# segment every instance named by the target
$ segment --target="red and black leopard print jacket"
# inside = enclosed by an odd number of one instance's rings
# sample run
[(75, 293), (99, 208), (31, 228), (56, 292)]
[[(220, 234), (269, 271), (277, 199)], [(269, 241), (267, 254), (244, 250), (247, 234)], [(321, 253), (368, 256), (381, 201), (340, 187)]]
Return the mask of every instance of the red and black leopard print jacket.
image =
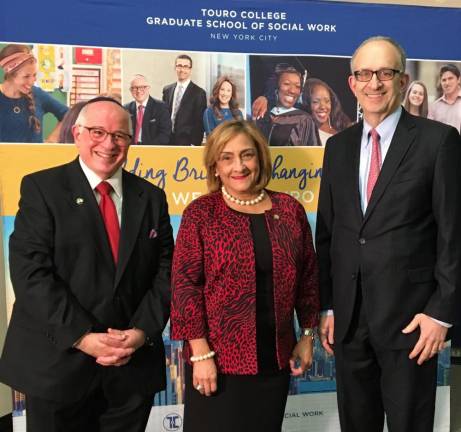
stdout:
[[(215, 359), (219, 372), (230, 374), (257, 374), (256, 319), (256, 276), (254, 250), (249, 217), (226, 206), (220, 191), (197, 198), (184, 211), (177, 239), (173, 261), (171, 325), (171, 339), (187, 340), (199, 338), (207, 338), (209, 345), (216, 353)], [(268, 191), (272, 202), (272, 209), (265, 213), (269, 236), (272, 244), (274, 299), (276, 327), (276, 348), (279, 368), (287, 367), (292, 350), (296, 342), (293, 329), (294, 309), (301, 327), (315, 327), (318, 323), (319, 305), (317, 264), (312, 242), (311, 232), (303, 206), (287, 194)], [(187, 342), (183, 353), (187, 360), (191, 354)]]

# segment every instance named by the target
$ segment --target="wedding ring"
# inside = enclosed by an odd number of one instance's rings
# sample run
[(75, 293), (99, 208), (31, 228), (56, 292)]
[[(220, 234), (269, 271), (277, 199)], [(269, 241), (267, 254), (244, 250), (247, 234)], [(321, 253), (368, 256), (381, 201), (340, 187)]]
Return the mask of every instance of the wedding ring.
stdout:
[(200, 391), (202, 387), (199, 383), (195, 388), (196, 388), (197, 391)]

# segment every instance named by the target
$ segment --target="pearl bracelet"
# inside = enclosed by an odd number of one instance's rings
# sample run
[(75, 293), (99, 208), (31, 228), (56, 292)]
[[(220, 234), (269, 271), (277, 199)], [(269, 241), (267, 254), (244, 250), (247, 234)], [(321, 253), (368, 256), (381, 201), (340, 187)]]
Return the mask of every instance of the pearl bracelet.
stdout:
[(211, 351), (203, 355), (195, 356), (191, 356), (190, 359), (191, 362), (197, 362), (213, 358), (215, 356), (215, 352), (213, 351)]

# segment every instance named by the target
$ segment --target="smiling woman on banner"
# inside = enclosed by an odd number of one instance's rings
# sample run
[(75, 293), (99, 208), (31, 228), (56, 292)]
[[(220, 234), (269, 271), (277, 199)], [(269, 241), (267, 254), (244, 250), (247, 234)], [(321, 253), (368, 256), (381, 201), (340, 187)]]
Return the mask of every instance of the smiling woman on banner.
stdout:
[[(4, 72), (4, 81), (0, 86), (0, 142), (9, 142), (34, 143), (43, 142), (43, 116), (50, 111), (60, 122), (68, 108), (56, 100), (40, 88), (34, 86), (37, 76), (37, 61), (29, 48), (25, 45), (8, 44), (0, 52), (0, 67)], [(57, 141), (60, 123), (48, 137), (47, 141), (52, 142)]]
[(425, 85), (422, 81), (413, 81), (408, 87), (407, 91), (406, 91), (403, 103), (404, 108), (411, 114), (418, 116), (427, 118), (428, 114), (428, 100), (427, 89)]
[[(204, 156), (209, 193), (193, 201), (184, 211), (177, 239), (173, 267), (171, 329), (171, 338), (185, 341), (184, 352), (186, 363), (184, 432), (230, 432), (243, 431), (280, 432), (291, 375), (301, 375), (311, 366), (313, 353), (313, 328), (317, 325), (319, 309), (317, 266), (310, 229), (303, 206), (289, 195), (265, 189), (271, 175), (271, 162), (267, 142), (253, 123), (244, 121), (229, 121), (218, 126), (207, 139)], [(294, 329), (294, 309), (303, 332), (296, 341)]]
[(256, 121), (256, 123), (268, 140), (270, 146), (320, 146), (321, 142), (317, 128), (311, 115), (302, 110), (294, 107), (301, 93), (302, 83), (302, 75), (293, 67), (289, 66), (284, 69), (278, 71), (277, 106), (273, 108), (270, 112), (266, 112), (264, 116)]
[(237, 97), (237, 91), (235, 83), (228, 76), (221, 76), (216, 82), (213, 88), (211, 97), (210, 98), (210, 105), (204, 112), (203, 118), (204, 128), (207, 136), (212, 132), (214, 128), (223, 122), (234, 119), (239, 120), (243, 119), (243, 115), (238, 106)]
[(328, 84), (321, 80), (316, 78), (310, 78), (306, 80), (303, 91), (303, 99), (306, 109), (312, 116), (318, 128), (322, 145), (325, 145), (328, 138), (351, 125), (351, 121), (343, 111), (338, 97)]

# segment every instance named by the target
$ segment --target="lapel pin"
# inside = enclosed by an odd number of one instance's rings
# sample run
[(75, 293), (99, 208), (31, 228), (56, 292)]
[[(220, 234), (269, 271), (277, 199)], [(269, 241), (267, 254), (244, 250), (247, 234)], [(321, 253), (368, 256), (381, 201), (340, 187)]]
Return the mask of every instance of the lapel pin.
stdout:
[(280, 218), (281, 217), (277, 214), (274, 214), (273, 217), (274, 220), (279, 220)]
[(84, 199), (80, 197), (76, 198), (76, 201), (75, 201), (77, 205), (82, 205), (84, 203)]
[(153, 239), (157, 237), (157, 231), (155, 229), (151, 229), (149, 233), (149, 239)]

